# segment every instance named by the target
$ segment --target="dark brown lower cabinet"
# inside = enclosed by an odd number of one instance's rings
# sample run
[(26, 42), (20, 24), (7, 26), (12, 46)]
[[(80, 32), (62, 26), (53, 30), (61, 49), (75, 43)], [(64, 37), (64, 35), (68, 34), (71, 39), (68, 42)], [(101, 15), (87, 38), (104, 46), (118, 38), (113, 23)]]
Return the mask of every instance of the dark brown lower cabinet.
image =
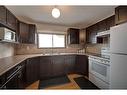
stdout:
[(28, 85), (38, 80), (39, 79), (39, 75), (40, 69), (39, 70), (40, 62), (40, 57), (35, 57), (27, 59), (26, 68), (26, 81)]
[(44, 57), (40, 57), (40, 74), (39, 72), (40, 76), (40, 80), (41, 79), (49, 78), (53, 76), (52, 73), (53, 73), (52, 70), (53, 70), (52, 57), (50, 56), (42, 56)]
[(74, 69), (75, 67), (76, 55), (66, 55), (65, 58), (65, 70), (66, 74), (68, 74), (75, 73)]
[(4, 74), (0, 77), (0, 88), (3, 89), (24, 89), (25, 87), (26, 82), (25, 79), (25, 61), (24, 61), (21, 63), (17, 66), (16, 66)]
[[(7, 84), (5, 84), (2, 89), (22, 89), (34, 82), (40, 79), (44, 79), (53, 77), (58, 76), (60, 76), (73, 73), (82, 74), (86, 76), (88, 76), (88, 57), (84, 55), (54, 55), (52, 56), (48, 56), (36, 57), (30, 58), (22, 62), (18, 65), (13, 68), (1, 76), (0, 77), (0, 87), (5, 83)], [(17, 74), (14, 74), (12, 78), (11, 74), (16, 71), (14, 70), (18, 70)], [(6, 83), (6, 82), (9, 78), (9, 81)], [(21, 68), (19, 70), (19, 67), (23, 67)]]
[(4, 89), (5, 86), (3, 86), (6, 82), (6, 74), (4, 74), (0, 76), (0, 89)]
[(52, 70), (53, 74), (52, 72), (53, 76), (59, 76), (67, 74), (65, 72), (65, 56), (63, 55), (54, 55), (56, 56), (52, 56), (53, 72)]
[(86, 75), (84, 76), (88, 76), (88, 57), (85, 55), (77, 55), (76, 58), (75, 71), (76, 73)]

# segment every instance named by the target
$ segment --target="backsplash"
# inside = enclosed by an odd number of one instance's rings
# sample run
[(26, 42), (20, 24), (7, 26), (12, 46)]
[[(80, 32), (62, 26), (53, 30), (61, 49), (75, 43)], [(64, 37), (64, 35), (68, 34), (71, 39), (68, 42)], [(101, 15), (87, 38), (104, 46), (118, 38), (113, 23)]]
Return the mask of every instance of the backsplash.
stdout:
[(12, 56), (14, 55), (14, 44), (8, 43), (0, 43), (0, 58)]
[(104, 47), (109, 47), (109, 44), (87, 44), (86, 51), (87, 52), (100, 54), (101, 52), (101, 48)]
[(80, 48), (84, 48), (80, 45), (69, 45), (69, 46), (65, 48), (51, 49), (39, 49), (36, 45), (28, 44), (20, 44), (16, 46), (16, 54), (31, 54), (44, 53), (76, 53)]
[(103, 40), (103, 44), (87, 44), (86, 47), (86, 52), (95, 53), (100, 54), (101, 52), (101, 48), (106, 47), (110, 47), (110, 36), (106, 36), (108, 37), (104, 37)]

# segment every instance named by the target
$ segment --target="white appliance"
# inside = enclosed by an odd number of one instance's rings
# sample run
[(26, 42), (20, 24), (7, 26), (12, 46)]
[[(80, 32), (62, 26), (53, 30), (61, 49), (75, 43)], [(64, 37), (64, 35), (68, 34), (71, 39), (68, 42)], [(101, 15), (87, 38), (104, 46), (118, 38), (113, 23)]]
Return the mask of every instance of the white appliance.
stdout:
[(16, 33), (15, 32), (4, 27), (0, 27), (0, 40), (3, 41), (11, 42), (15, 42), (16, 37), (15, 39), (16, 36)]
[[(106, 53), (106, 49), (102, 49), (103, 52), (104, 50), (104, 55), (103, 53), (100, 57), (94, 56), (89, 56), (89, 80), (93, 83), (98, 87), (102, 89), (108, 89), (109, 87), (109, 82), (110, 84), (109, 80), (110, 76), (109, 77), (110, 73), (110, 60), (108, 55), (105, 55), (110, 53)], [(107, 58), (104, 58), (105, 57)]]
[(109, 30), (105, 30), (107, 31), (99, 32), (97, 33), (96, 37), (105, 37), (110, 36), (110, 31)]
[(110, 34), (110, 49), (111, 53), (110, 60), (111, 61), (110, 66), (110, 88), (113, 89), (127, 89), (127, 23), (123, 23), (125, 24), (122, 24), (115, 26), (110, 29), (111, 33)]

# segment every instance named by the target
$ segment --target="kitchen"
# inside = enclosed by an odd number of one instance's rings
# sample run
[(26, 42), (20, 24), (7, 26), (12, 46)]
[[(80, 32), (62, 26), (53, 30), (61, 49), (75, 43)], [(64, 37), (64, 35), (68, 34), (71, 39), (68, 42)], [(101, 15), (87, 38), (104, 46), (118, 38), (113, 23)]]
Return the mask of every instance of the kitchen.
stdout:
[[(0, 69), (0, 89), (86, 89), (126, 89), (127, 87), (126, 66), (125, 62), (126, 58), (127, 45), (126, 41), (127, 11), (127, 6), (0, 6)], [(53, 15), (53, 9), (57, 10), (57, 15)], [(79, 16), (80, 14), (81, 18), (74, 18)]]

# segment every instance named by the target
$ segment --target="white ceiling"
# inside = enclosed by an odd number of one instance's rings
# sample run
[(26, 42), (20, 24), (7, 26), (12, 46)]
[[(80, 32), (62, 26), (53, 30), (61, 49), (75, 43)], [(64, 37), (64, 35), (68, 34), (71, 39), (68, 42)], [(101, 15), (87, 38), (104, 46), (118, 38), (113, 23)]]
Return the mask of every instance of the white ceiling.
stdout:
[(36, 23), (46, 23), (51, 24), (68, 26), (81, 27), (86, 27), (93, 24), (97, 22), (114, 14), (114, 8), (117, 6), (57, 6), (57, 8), (59, 8), (61, 12), (61, 16), (57, 19), (53, 18), (51, 14), (51, 12), (54, 6), (6, 6), (10, 11), (16, 15), (16, 17), (25, 21), (28, 21)]

